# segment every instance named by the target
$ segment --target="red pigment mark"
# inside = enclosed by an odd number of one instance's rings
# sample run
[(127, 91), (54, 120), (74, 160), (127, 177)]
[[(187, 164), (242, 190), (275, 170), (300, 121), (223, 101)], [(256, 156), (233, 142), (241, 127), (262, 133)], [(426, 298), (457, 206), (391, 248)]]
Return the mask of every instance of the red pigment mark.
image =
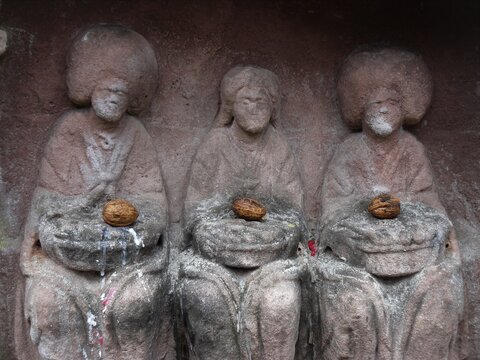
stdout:
[(116, 292), (116, 289), (114, 288), (110, 288), (106, 296), (102, 302), (102, 304), (105, 308), (108, 305), (113, 298)]
[(308, 247), (311, 253), (310, 254), (311, 256), (315, 256), (317, 252), (317, 249), (315, 244), (315, 240), (313, 239), (308, 241)]
[(104, 340), (104, 338), (99, 330), (94, 330), (92, 334), (92, 336), (94, 340), (93, 345), (95, 342), (97, 343), (101, 346), (103, 346)]

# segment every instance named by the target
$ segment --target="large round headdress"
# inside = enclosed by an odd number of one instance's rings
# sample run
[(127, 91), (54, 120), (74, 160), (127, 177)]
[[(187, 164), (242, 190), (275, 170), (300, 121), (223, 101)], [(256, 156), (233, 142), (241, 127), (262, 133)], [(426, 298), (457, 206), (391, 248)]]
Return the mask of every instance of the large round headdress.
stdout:
[(127, 84), (129, 99), (128, 113), (138, 114), (149, 105), (157, 87), (158, 79), (158, 66), (154, 52), (151, 46), (145, 38), (137, 33), (120, 25), (100, 24), (91, 27), (75, 38), (67, 58), (67, 78), (68, 95), (73, 102), (79, 105), (86, 105), (90, 103), (92, 94), (96, 86), (103, 81), (110, 79), (121, 79)]
[(348, 57), (342, 66), (337, 83), (337, 91), (340, 109), (344, 120), (349, 127), (356, 129), (361, 128), (363, 115), (372, 93), (376, 90), (382, 88), (391, 89), (397, 91), (401, 97), (401, 102), (405, 124), (410, 125), (418, 123), (424, 115), (430, 104), (433, 86), (431, 77), (426, 65), (418, 56), (405, 50), (389, 48), (355, 52)]
[(237, 93), (244, 87), (259, 87), (264, 89), (267, 93), (272, 103), (273, 109), (271, 122), (273, 123), (279, 116), (279, 81), (277, 76), (272, 72), (263, 68), (251, 66), (237, 66), (228, 71), (224, 76), (221, 83), (220, 95), (221, 99), (221, 105), (216, 120), (217, 125), (224, 126), (230, 124), (233, 119), (233, 107)]

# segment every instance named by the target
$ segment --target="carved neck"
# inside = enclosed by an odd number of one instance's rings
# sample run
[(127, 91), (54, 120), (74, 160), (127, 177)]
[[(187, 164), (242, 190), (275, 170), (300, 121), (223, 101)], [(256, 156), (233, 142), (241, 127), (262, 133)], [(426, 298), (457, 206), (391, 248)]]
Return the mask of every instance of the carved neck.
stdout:
[(239, 143), (249, 148), (255, 148), (259, 145), (263, 143), (263, 141), (266, 137), (268, 131), (269, 125), (267, 125), (265, 129), (261, 132), (257, 134), (253, 134), (245, 132), (242, 128), (238, 126), (238, 125), (235, 121), (232, 123), (231, 130), (233, 135), (235, 139), (239, 140)]
[(123, 127), (124, 119), (125, 119), (125, 115), (121, 116), (123, 117), (117, 121), (108, 121), (98, 117), (93, 109), (90, 109), (90, 113), (89, 115), (95, 126), (95, 128), (100, 129), (98, 130), (109, 132), (113, 132), (117, 131)]
[(390, 135), (386, 137), (381, 137), (368, 131), (364, 130), (362, 134), (362, 138), (369, 149), (374, 152), (380, 154), (384, 154), (388, 152), (397, 145), (398, 141), (401, 136), (401, 134), (404, 130), (401, 128), (395, 131)]

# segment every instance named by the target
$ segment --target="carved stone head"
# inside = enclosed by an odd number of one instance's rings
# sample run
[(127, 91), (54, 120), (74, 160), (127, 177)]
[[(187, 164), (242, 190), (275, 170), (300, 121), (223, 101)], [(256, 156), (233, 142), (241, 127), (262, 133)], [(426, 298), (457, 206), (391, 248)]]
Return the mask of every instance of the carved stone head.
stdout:
[(404, 50), (389, 48), (355, 52), (347, 58), (341, 69), (337, 84), (338, 101), (343, 118), (347, 125), (354, 129), (361, 129), (374, 136), (387, 137), (398, 129), (404, 124), (411, 125), (419, 123), (430, 105), (432, 94), (432, 80), (426, 65), (418, 56)]
[(277, 76), (272, 72), (268, 70), (251, 66), (238, 66), (227, 72), (222, 81), (221, 86), (221, 106), (215, 122), (220, 126), (230, 125), (234, 121), (245, 132), (251, 134), (257, 134), (263, 131), (267, 127), (269, 123), (273, 123), (278, 118), (279, 110), (279, 82)]
[(144, 37), (137, 33), (120, 25), (102, 24), (90, 27), (75, 38), (67, 58), (67, 79), (68, 95), (73, 102), (79, 105), (87, 105), (91, 103), (97, 116), (107, 121), (118, 121), (125, 111), (135, 115), (139, 113), (149, 105), (157, 87), (158, 79), (158, 67), (154, 51), (151, 46)]

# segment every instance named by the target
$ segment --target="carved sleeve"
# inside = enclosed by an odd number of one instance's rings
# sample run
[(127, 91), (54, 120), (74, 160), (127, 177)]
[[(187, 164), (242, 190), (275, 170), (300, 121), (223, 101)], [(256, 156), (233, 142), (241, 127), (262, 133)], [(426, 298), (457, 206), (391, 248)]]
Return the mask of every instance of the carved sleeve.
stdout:
[[(189, 182), (184, 207), (184, 217), (188, 227), (194, 223), (202, 211), (198, 208), (201, 202), (215, 196), (215, 193), (220, 191), (218, 182), (222, 180), (218, 178), (220, 163), (220, 149), (216, 143), (215, 137), (209, 134), (198, 150), (191, 165)], [(211, 211), (211, 208), (203, 210)]]
[(435, 188), (433, 178), (433, 172), (428, 158), (422, 145), (418, 143), (417, 152), (413, 157), (414, 161), (411, 167), (410, 165), (411, 174), (412, 174), (410, 179), (408, 192), (411, 194), (415, 201), (419, 201), (445, 213), (445, 209), (441, 203)]
[(158, 157), (151, 138), (141, 123), (137, 122), (134, 142), (123, 171), (124, 171), (119, 184), (120, 191), (126, 195), (139, 196), (158, 197), (165, 198), (164, 194), (162, 177)]
[(53, 191), (66, 195), (78, 195), (83, 193), (85, 185), (79, 167), (81, 161), (80, 157), (82, 152), (79, 146), (80, 136), (76, 127), (75, 123), (82, 120), (77, 117), (74, 113), (68, 113), (58, 121), (45, 148), (40, 165), (38, 186)]
[(276, 189), (274, 189), (273, 194), (277, 196), (281, 196), (298, 210), (303, 210), (304, 201), (302, 184), (299, 172), (295, 159), (289, 148), (285, 153), (284, 158), (281, 162), (281, 167), (279, 165), (276, 183)]
[(350, 204), (351, 199), (354, 195), (354, 187), (352, 181), (353, 176), (350, 172), (349, 167), (344, 158), (342, 149), (342, 145), (335, 153), (327, 168), (322, 188), (321, 203), (321, 214), (320, 219), (324, 222), (328, 220), (332, 214)]

